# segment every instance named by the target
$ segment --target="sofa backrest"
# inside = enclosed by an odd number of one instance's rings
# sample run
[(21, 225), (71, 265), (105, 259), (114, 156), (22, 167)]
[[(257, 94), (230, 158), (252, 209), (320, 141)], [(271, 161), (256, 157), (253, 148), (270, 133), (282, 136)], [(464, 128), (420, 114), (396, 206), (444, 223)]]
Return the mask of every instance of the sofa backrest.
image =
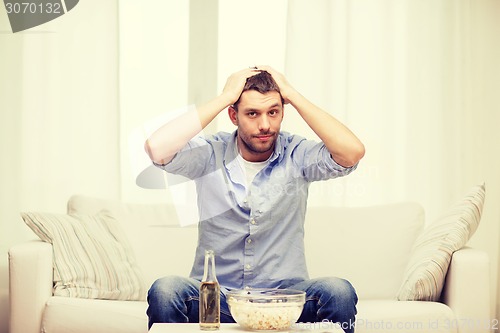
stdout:
[(174, 205), (168, 204), (146, 204), (122, 203), (118, 201), (101, 199), (79, 195), (75, 195), (69, 199), (67, 207), (68, 214), (78, 213), (89, 214), (95, 214), (102, 210), (107, 210), (122, 224), (132, 246), (139, 265), (143, 273), (147, 289), (157, 278), (168, 275), (179, 275), (188, 276), (193, 262), (197, 240), (197, 226), (180, 227)]
[(335, 276), (347, 279), (352, 283), (360, 298), (367, 299), (395, 299), (403, 280), (404, 271), (409, 260), (411, 249), (416, 238), (423, 228), (424, 224), (424, 210), (418, 203), (395, 203), (395, 204), (364, 207), (309, 207), (306, 215), (305, 238), (306, 256), (310, 277)]
[[(424, 225), (424, 215), (422, 207), (415, 203), (399, 203), (384, 206), (342, 208), (338, 207), (309, 207), (306, 217), (306, 254), (310, 277), (336, 276), (348, 279), (356, 289), (360, 298), (367, 299), (394, 299), (400, 286), (413, 242)], [(133, 204), (78, 195), (70, 198), (68, 202), (68, 213), (94, 214), (104, 209), (110, 211), (123, 226), (132, 246), (148, 287), (159, 277), (167, 275), (188, 275), (192, 266), (197, 240), (197, 226), (181, 227), (178, 222), (176, 208), (169, 204)]]

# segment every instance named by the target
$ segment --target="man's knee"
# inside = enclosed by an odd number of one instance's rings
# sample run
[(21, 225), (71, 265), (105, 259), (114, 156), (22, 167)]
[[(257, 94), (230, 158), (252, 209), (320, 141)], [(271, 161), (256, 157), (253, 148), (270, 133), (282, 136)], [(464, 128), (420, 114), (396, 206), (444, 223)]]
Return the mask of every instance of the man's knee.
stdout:
[(195, 280), (187, 278), (175, 276), (166, 276), (155, 281), (148, 292), (148, 308), (146, 312), (149, 319), (148, 323), (149, 328), (155, 323), (166, 323), (175, 322), (179, 323), (190, 322), (197, 322), (198, 316), (199, 282)]
[(198, 289), (193, 282), (186, 278), (178, 276), (167, 276), (156, 280), (152, 285), (148, 292), (148, 302), (162, 300), (162, 302), (174, 299), (183, 299), (196, 292)]
[(333, 277), (329, 277), (327, 278), (323, 278), (319, 279), (319, 283), (324, 293), (330, 293), (331, 297), (340, 298), (346, 300), (351, 300), (357, 303), (357, 294), (355, 289), (349, 281), (341, 278)]
[(325, 302), (322, 304), (332, 304), (327, 306), (333, 306), (336, 310), (337, 313), (348, 318), (356, 314), (356, 307), (358, 300), (357, 294), (352, 284), (347, 280), (335, 277), (328, 277), (324, 278), (321, 278), (316, 281), (315, 285), (318, 291), (321, 295), (321, 302)]

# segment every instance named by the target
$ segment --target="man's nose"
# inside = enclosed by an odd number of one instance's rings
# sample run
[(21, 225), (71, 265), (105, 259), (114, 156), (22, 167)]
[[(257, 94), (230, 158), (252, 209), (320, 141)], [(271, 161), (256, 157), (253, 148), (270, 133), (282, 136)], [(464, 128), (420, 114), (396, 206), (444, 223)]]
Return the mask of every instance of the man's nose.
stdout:
[(259, 129), (261, 132), (265, 132), (269, 130), (270, 128), (270, 123), (268, 118), (267, 115), (260, 116)]

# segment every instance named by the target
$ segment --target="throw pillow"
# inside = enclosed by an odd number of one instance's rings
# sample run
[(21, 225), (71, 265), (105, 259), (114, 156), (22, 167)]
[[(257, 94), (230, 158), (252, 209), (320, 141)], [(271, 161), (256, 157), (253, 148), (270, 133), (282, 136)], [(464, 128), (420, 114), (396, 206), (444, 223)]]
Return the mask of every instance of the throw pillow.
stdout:
[(125, 300), (145, 300), (145, 286), (130, 245), (117, 220), (105, 210), (95, 215), (70, 215), (28, 212), (20, 214), (24, 221), (35, 233), (40, 239), (53, 245), (54, 295), (59, 296), (100, 299)]
[(485, 184), (474, 187), (463, 199), (458, 202), (445, 214), (428, 226), (417, 239), (413, 247), (411, 257), (406, 269), (404, 279), (397, 296), (398, 300), (438, 301), (442, 290), (453, 252), (463, 247), (474, 233), (479, 225), (485, 197)]

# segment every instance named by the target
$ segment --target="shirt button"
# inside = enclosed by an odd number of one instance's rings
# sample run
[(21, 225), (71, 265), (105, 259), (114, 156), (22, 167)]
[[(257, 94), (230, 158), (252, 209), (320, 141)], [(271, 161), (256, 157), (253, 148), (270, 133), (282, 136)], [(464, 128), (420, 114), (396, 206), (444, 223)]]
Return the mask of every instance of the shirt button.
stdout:
[(252, 239), (248, 239), (247, 242), (249, 245), (252, 241)]
[(251, 267), (251, 265), (250, 264), (246, 264), (245, 267), (246, 269), (250, 269)]
[(256, 223), (257, 222), (253, 219), (251, 219), (250, 222), (252, 225), (255, 225)]

